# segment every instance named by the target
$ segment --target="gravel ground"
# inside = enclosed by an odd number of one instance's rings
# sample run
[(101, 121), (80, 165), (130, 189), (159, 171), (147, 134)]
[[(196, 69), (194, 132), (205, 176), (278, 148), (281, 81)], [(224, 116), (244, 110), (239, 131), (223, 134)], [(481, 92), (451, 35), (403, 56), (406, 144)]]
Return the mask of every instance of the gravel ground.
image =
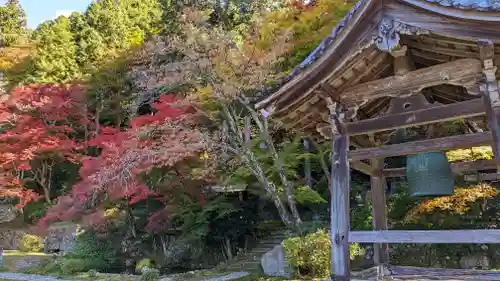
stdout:
[(247, 272), (234, 272), (227, 275), (219, 277), (208, 279), (202, 280), (205, 281), (226, 281), (228, 280), (240, 278), (249, 275), (249, 273)]
[[(213, 278), (206, 279), (200, 280), (203, 281), (226, 281), (243, 277), (244, 277), (250, 274), (247, 272), (234, 272), (227, 275), (222, 276)], [(159, 280), (160, 281), (174, 281), (179, 280), (175, 278), (177, 277), (168, 277), (164, 278)]]
[(45, 276), (29, 274), (13, 273), (0, 273), (0, 278), (16, 280), (40, 281), (75, 281), (73, 280), (64, 280), (54, 277)]

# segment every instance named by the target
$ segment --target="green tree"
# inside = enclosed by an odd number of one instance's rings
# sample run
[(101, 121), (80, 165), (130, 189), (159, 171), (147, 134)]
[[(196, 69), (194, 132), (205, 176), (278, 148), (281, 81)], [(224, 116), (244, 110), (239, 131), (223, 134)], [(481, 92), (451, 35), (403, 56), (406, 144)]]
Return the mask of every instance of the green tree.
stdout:
[(107, 50), (107, 56), (115, 57), (125, 50), (129, 49), (130, 47), (142, 44), (148, 35), (158, 33), (158, 28), (162, 14), (162, 10), (157, 0), (127, 0), (118, 2), (113, 0), (102, 0), (104, 1), (95, 2), (90, 6), (86, 13), (87, 20), (89, 25), (100, 32)]
[(26, 14), (19, 2), (19, 0), (8, 0), (5, 6), (0, 7), (0, 37), (3, 46), (10, 46), (17, 43), (26, 33), (26, 29), (27, 23), (26, 18)]
[(76, 58), (76, 44), (73, 39), (73, 35), (70, 29), (70, 20), (66, 17), (62, 16), (54, 20), (42, 23), (34, 33), (33, 38), (36, 42), (37, 46), (34, 54), (32, 57), (32, 64), (25, 79), (24, 83), (53, 83), (68, 82), (80, 76), (81, 74)]

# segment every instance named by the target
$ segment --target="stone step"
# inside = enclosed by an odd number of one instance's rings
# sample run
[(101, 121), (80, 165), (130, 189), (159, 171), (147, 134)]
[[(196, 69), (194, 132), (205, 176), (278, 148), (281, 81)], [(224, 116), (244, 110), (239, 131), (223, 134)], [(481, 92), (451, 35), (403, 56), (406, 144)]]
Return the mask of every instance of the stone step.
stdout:
[(272, 244), (276, 245), (280, 244), (285, 240), (283, 239), (275, 239), (271, 240), (265, 240), (258, 243), (258, 245), (267, 244)]
[(261, 247), (255, 248), (251, 250), (250, 254), (256, 255), (258, 254), (262, 255), (270, 251), (274, 248), (274, 246), (272, 247)]

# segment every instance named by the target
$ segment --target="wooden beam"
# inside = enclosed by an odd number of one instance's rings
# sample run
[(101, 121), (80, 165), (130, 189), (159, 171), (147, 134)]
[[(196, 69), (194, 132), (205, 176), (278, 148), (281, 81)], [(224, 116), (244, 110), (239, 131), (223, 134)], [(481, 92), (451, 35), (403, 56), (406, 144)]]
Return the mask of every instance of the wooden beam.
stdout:
[[(357, 122), (345, 123), (345, 129), (347, 134), (351, 136), (374, 133), (384, 131), (400, 128), (404, 128), (421, 125), (467, 118), (479, 116), (486, 114), (484, 102), (481, 98), (467, 101), (454, 103), (446, 105), (437, 106), (430, 108), (387, 115), (375, 118), (358, 121)], [(324, 128), (320, 128), (319, 130), (330, 130), (330, 126), (325, 126)]]
[(370, 176), (372, 176), (376, 175), (377, 171), (374, 167), (370, 165), (360, 161), (354, 161), (350, 163), (350, 168), (351, 168), (358, 171)]
[[(474, 171), (483, 170), (496, 169), (496, 162), (493, 160), (477, 160), (473, 161), (464, 161), (460, 162), (450, 163), (450, 165), (454, 173), (459, 174), (465, 172), (470, 172)], [(401, 168), (396, 168), (384, 169), (383, 173), (385, 177), (404, 177), (406, 172), (406, 166)]]
[[(372, 208), (372, 224), (374, 230), (387, 230), (388, 228), (387, 216), (385, 191), (386, 183), (385, 177), (380, 173), (384, 167), (384, 159), (380, 158), (375, 159), (371, 159), (371, 163), (373, 167), (379, 171), (379, 176), (371, 176), (371, 186)], [(374, 261), (376, 265), (388, 264), (389, 260), (388, 244), (374, 244)]]
[(469, 84), (473, 81), (477, 81), (481, 78), (482, 72), (481, 62), (476, 59), (462, 59), (438, 65), (411, 71), (401, 76), (392, 76), (385, 78), (356, 85), (348, 88), (340, 94), (340, 101), (344, 104), (348, 104), (357, 103), (382, 97), (390, 96), (394, 97), (402, 94), (415, 93), (419, 92), (424, 88), (444, 84), (449, 84), (458, 85)]
[(349, 281), (350, 277), (350, 260), (348, 239), (349, 231), (349, 209), (350, 173), (348, 157), (349, 143), (349, 137), (345, 135), (333, 137), (332, 145), (333, 145), (331, 181), (331, 202), (330, 206), (331, 218), (331, 280), (342, 281)]
[[(495, 270), (462, 269), (442, 268), (424, 268), (405, 266), (398, 266), (388, 265), (387, 268), (391, 276), (405, 276), (407, 281), (409, 276), (414, 276), (414, 279), (423, 280), (486, 280), (491, 281), (496, 280), (500, 280), (500, 272)], [(400, 279), (396, 277), (395, 279)]]
[(485, 243), (500, 243), (500, 230), (387, 230), (383, 231), (351, 231), (349, 234), (349, 242), (366, 243), (433, 243), (452, 244), (461, 243), (459, 244), (472, 243), (480, 244)]
[(480, 90), (484, 100), (488, 119), (488, 126), (492, 134), (493, 141), (492, 146), (495, 160), (497, 163), (497, 172), (500, 172), (500, 102), (499, 87), (496, 78), (497, 67), (494, 64), (494, 44), (490, 41), (480, 41), (478, 45), (480, 53), (480, 57), (483, 64), (484, 82), (480, 84)]
[(480, 173), (478, 174), (465, 174), (463, 178), (465, 182), (478, 182), (491, 181), (495, 182), (499, 181), (500, 177), (500, 175), (496, 173)]
[(462, 148), (466, 148), (490, 144), (492, 140), (492, 136), (490, 132), (481, 132), (479, 133), (453, 136), (440, 138), (416, 141), (370, 148), (358, 149), (349, 152), (349, 157), (351, 161), (357, 161), (365, 159), (378, 158), (383, 158), (395, 156), (401, 156), (433, 151), (443, 151)]

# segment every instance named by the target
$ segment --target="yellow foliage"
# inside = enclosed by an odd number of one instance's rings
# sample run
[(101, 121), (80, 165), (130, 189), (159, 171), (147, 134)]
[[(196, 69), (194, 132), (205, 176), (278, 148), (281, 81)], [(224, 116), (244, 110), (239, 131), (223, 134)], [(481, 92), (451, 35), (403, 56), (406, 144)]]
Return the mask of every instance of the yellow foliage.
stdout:
[(493, 159), (493, 154), (491, 146), (483, 146), (479, 147), (475, 147), (466, 149), (459, 149), (446, 152), (446, 155), (448, 159), (448, 161), (452, 162), (459, 161), (468, 161), (484, 159), (489, 160)]
[(106, 210), (105, 211), (105, 217), (115, 217), (119, 214), (120, 210), (118, 208), (114, 207), (115, 208), (110, 208)]
[(293, 34), (293, 45), (297, 47), (312, 46), (316, 45), (324, 39), (344, 16), (352, 6), (352, 3), (346, 3), (345, 1), (333, 0), (317, 0), (313, 6), (305, 8), (296, 7), (291, 5), (285, 8), (275, 12), (269, 13), (266, 18), (265, 22), (260, 31), (261, 36), (259, 46), (267, 49), (268, 45), (273, 43), (272, 39), (286, 30), (291, 30)]
[(481, 200), (492, 198), (500, 194), (500, 191), (490, 185), (484, 184), (478, 184), (477, 186), (466, 188), (456, 188), (453, 195), (434, 198), (422, 202), (418, 205), (410, 210), (405, 217), (404, 222), (415, 222), (420, 216), (432, 213), (439, 210), (447, 212), (451, 214), (464, 214), (470, 210), (472, 203)]
[(20, 63), (29, 56), (33, 49), (33, 46), (29, 45), (15, 45), (17, 46), (5, 47), (0, 50), (0, 70), (4, 71), (10, 69), (14, 66)]

